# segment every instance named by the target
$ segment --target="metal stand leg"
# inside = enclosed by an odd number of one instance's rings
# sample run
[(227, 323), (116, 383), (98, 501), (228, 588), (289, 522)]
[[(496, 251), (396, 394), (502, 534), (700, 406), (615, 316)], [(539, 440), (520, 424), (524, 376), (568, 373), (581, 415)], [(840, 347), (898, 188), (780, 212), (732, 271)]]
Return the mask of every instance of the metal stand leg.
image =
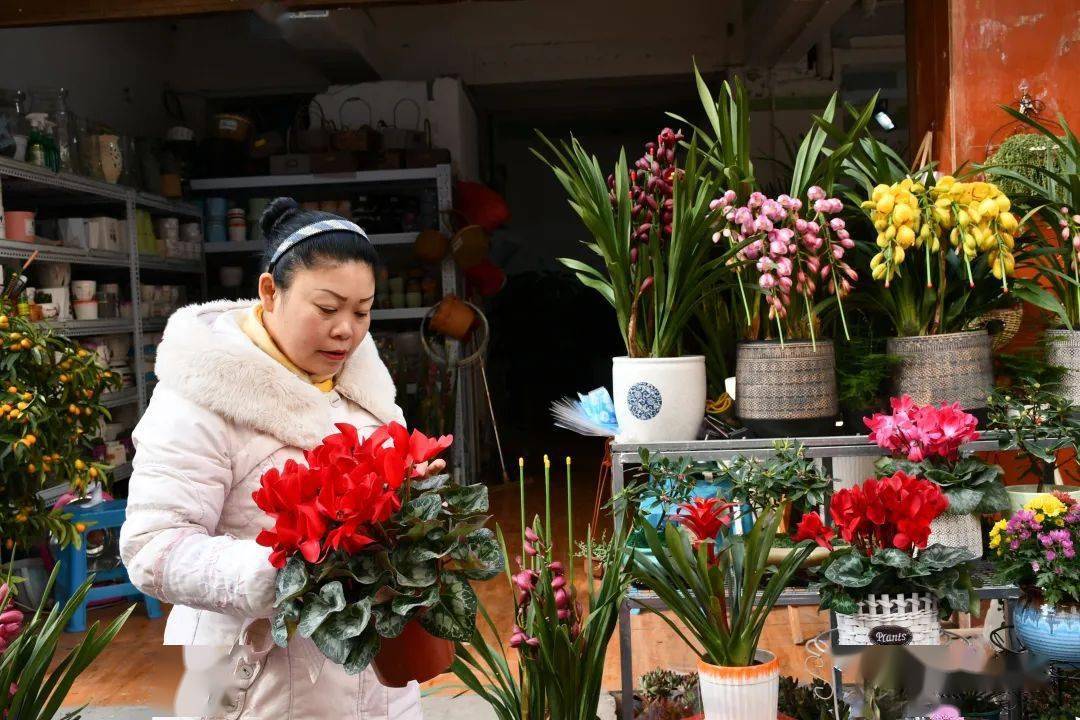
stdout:
[(628, 602), (624, 602), (620, 605), (619, 618), (620, 660), (622, 705), (621, 712), (622, 720), (634, 720), (634, 686), (633, 661), (632, 651), (630, 606)]

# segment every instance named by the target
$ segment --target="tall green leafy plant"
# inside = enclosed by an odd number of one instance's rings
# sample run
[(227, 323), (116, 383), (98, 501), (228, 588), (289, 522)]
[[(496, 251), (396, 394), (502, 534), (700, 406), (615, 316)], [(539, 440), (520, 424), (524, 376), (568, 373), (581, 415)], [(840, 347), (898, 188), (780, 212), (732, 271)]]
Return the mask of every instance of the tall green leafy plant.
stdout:
[[(753, 665), (760, 637), (769, 614), (796, 572), (809, 556), (815, 544), (805, 539), (776, 567), (769, 565), (768, 555), (776, 540), (781, 514), (776, 508), (767, 508), (758, 514), (751, 530), (744, 536), (715, 535), (716, 523), (712, 521), (668, 523), (660, 533), (647, 522), (641, 528), (651, 554), (635, 554), (632, 560), (634, 576), (657, 594), (681, 622), (682, 627), (661, 612), (656, 614), (704, 661), (718, 666), (743, 667)], [(700, 502), (691, 510), (710, 512)]]
[[(5, 689), (0, 695), (0, 716), (22, 720), (77, 720), (86, 706), (61, 714), (60, 709), (76, 680), (116, 636), (134, 609), (130, 607), (102, 629), (95, 621), (83, 637), (57, 661), (57, 655), (63, 630), (91, 589), (92, 579), (87, 579), (64, 605), (54, 605), (48, 613), (44, 609), (61, 567), (56, 564), (47, 583), (41, 603), (21, 632), (0, 656), (0, 687)], [(0, 612), (7, 609), (6, 602)]]
[[(569, 203), (593, 237), (583, 244), (603, 260), (603, 270), (573, 258), (560, 259), (585, 285), (597, 291), (613, 306), (629, 357), (667, 357), (681, 354), (688, 324), (693, 320), (700, 298), (707, 296), (720, 284), (734, 251), (716, 252), (711, 237), (718, 212), (709, 206), (720, 188), (720, 179), (695, 136), (675, 157), (664, 178), (654, 177), (671, 188), (670, 204), (649, 211), (632, 199), (632, 184), (644, 170), (636, 169), (632, 177), (625, 150), (621, 151), (609, 184), (596, 157), (589, 154), (577, 139), (555, 142), (538, 133), (546, 151), (533, 151), (549, 167), (568, 195)], [(658, 213), (654, 222), (641, 222), (643, 212)], [(648, 203), (658, 202), (650, 193)], [(638, 197), (645, 191), (637, 187)]]
[(1025, 219), (1036, 216), (1042, 219), (1048, 232), (1017, 255), (1017, 264), (1035, 271), (1031, 279), (1017, 279), (1014, 283), (1017, 295), (1026, 301), (1054, 314), (1062, 325), (1070, 329), (1080, 326), (1080, 270), (1077, 266), (1077, 255), (1080, 250), (1077, 238), (1080, 233), (1080, 171), (1080, 142), (1062, 115), (1057, 121), (1063, 131), (1060, 136), (1049, 126), (1037, 119), (1008, 106), (1002, 106), (1003, 110), (1041, 136), (1056, 157), (1052, 167), (1032, 163), (1019, 166), (987, 165), (984, 169), (988, 175), (1006, 180), (1019, 189), (1018, 204), (1027, 212)]
[[(457, 643), (455, 660), (451, 669), (468, 688), (485, 700), (500, 720), (595, 720), (602, 684), (606, 651), (618, 621), (618, 610), (631, 582), (628, 566), (632, 551), (619, 533), (600, 550), (594, 549), (591, 528), (586, 538), (584, 553), (586, 564), (586, 596), (582, 602), (573, 579), (573, 569), (556, 560), (550, 530), (550, 492), (546, 492), (545, 524), (538, 517), (524, 531), (519, 573), (506, 572), (514, 602), (515, 624), (508, 639), (519, 660), (516, 672), (511, 669), (504, 652), (502, 636), (483, 605), (479, 610), (491, 639), (477, 629), (467, 643)], [(594, 579), (591, 561), (599, 555), (604, 558), (602, 580)], [(512, 560), (500, 528), (499, 539), (508, 569)], [(566, 554), (573, 553), (572, 532)], [(568, 507), (573, 507), (567, 480)]]

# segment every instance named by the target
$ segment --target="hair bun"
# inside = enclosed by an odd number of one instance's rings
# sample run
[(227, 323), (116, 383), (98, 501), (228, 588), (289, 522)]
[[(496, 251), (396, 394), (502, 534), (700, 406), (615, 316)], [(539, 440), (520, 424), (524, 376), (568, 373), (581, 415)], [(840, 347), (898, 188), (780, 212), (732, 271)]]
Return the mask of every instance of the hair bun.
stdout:
[(292, 217), (300, 211), (301, 207), (297, 201), (289, 197), (278, 197), (267, 206), (260, 219), (260, 227), (264, 236), (270, 238), (275, 234), (274, 229), (280, 224)]

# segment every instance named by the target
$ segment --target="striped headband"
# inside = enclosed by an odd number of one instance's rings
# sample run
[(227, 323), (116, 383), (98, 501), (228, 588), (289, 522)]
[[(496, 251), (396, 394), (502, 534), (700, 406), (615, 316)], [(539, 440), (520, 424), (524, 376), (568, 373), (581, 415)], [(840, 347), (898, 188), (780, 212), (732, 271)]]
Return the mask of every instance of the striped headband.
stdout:
[(339, 218), (331, 218), (308, 224), (296, 230), (277, 247), (268, 265), (268, 269), (272, 269), (278, 260), (287, 252), (300, 243), (316, 235), (336, 231), (345, 231), (354, 233), (368, 240), (367, 234), (355, 223)]

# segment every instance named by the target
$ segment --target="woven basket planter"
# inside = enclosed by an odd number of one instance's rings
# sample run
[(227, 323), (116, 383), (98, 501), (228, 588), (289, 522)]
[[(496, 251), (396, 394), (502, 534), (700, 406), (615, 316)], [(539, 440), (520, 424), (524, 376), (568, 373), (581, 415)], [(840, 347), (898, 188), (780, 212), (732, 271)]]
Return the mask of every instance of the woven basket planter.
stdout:
[(983, 557), (982, 528), (979, 515), (971, 514), (954, 514), (944, 513), (931, 522), (930, 534), (928, 544), (939, 544), (946, 547), (965, 549), (972, 553), (975, 559)]
[(830, 434), (835, 428), (835, 420), (839, 411), (837, 396), (834, 349), (831, 341), (822, 340), (815, 342), (803, 341), (781, 343), (772, 341), (741, 343), (736, 348), (736, 415), (742, 423), (759, 436), (782, 437), (800, 435)]
[(991, 351), (991, 338), (985, 330), (936, 335), (890, 338), (887, 342), (887, 353), (903, 358), (893, 375), (893, 392), (894, 396), (909, 395), (916, 404), (958, 403), (967, 412), (985, 411), (988, 396), (993, 388), (993, 373)]
[(1047, 360), (1048, 364), (1064, 367), (1066, 371), (1062, 382), (1061, 393), (1074, 404), (1080, 404), (1080, 331), (1059, 330), (1047, 330), (1045, 334), (1047, 341)]
[(883, 628), (900, 628), (911, 633), (910, 645), (922, 646), (941, 645), (941, 625), (938, 615), (938, 604), (936, 598), (917, 594), (901, 595), (871, 595), (859, 604), (859, 611), (852, 615), (836, 614), (839, 646), (864, 646), (879, 644), (871, 641), (872, 630)]

